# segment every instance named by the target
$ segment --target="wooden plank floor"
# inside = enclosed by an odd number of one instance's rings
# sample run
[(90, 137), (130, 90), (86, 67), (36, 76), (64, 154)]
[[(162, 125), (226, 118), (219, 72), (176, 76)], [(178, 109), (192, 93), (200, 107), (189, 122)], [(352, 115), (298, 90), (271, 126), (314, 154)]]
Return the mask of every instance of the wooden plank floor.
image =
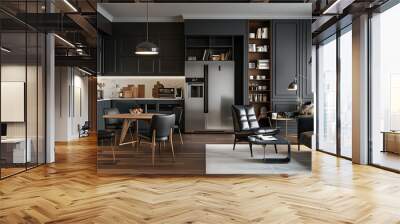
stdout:
[(0, 181), (0, 223), (175, 223), (375, 223), (400, 223), (400, 175), (368, 166), (352, 165), (350, 161), (339, 159), (323, 153), (313, 152), (313, 173), (308, 175), (280, 176), (220, 176), (216, 177), (194, 176), (177, 177), (169, 176), (122, 176), (96, 175), (96, 147), (94, 138), (87, 138), (81, 141), (57, 145), (57, 163), (40, 167), (10, 178)]

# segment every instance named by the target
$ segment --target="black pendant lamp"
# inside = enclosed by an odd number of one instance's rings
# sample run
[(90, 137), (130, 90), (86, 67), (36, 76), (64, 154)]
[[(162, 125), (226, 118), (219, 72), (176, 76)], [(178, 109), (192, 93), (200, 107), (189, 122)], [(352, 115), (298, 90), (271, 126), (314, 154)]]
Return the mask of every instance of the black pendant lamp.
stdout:
[(149, 0), (147, 0), (147, 6), (146, 4), (147, 9), (146, 20), (146, 41), (140, 43), (136, 46), (135, 53), (137, 55), (158, 55), (159, 53), (159, 47), (155, 44), (149, 41), (148, 36), (148, 20), (149, 8), (148, 4)]

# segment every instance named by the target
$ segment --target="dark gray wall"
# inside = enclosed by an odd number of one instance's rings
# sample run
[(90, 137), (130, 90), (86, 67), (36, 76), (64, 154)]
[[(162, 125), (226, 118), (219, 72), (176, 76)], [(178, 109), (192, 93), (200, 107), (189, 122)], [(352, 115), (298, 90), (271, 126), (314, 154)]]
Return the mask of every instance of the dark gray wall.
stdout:
[[(272, 79), (272, 91), (273, 110), (278, 112), (297, 111), (297, 106), (299, 101), (312, 101), (313, 94), (311, 86), (312, 82), (311, 77), (311, 21), (305, 20), (273, 20), (272, 23)], [(296, 76), (298, 81), (298, 91), (289, 91), (287, 88), (289, 84), (293, 81)]]

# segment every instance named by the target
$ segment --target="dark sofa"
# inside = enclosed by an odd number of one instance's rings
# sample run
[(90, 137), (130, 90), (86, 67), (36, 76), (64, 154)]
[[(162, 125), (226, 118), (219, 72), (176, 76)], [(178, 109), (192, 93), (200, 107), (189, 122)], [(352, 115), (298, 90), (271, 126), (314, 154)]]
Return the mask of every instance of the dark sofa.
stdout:
[(297, 126), (298, 146), (298, 150), (300, 150), (300, 145), (304, 145), (310, 148), (312, 148), (312, 138), (314, 131), (314, 120), (313, 116), (298, 116), (297, 119)]

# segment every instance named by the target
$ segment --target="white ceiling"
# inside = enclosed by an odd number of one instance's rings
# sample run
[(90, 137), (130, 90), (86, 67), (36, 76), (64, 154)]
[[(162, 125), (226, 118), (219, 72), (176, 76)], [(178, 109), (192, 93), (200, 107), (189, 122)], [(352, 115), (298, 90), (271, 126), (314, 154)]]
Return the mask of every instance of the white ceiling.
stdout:
[[(149, 3), (149, 21), (155, 22), (172, 21), (181, 21), (187, 19), (311, 19), (312, 15), (312, 3)], [(99, 3), (97, 9), (101, 14), (113, 22), (141, 22), (145, 21), (146, 13), (146, 3)]]

